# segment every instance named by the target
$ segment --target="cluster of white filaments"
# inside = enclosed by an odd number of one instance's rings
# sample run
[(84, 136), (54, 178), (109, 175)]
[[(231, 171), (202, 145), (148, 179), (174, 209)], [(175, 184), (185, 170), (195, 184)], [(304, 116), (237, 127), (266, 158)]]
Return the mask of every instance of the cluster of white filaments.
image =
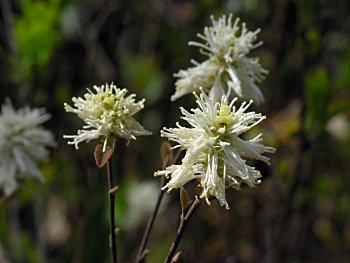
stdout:
[(0, 188), (6, 196), (10, 195), (19, 187), (18, 180), (25, 179), (34, 178), (42, 182), (44, 179), (42, 172), (37, 168), (39, 163), (47, 159), (49, 152), (47, 148), (55, 146), (55, 142), (53, 134), (42, 127), (40, 125), (48, 120), (50, 116), (44, 109), (24, 107), (16, 111), (13, 107), (9, 100), (2, 107), (0, 118)]
[[(230, 14), (216, 20), (211, 16), (212, 26), (204, 28), (204, 33), (197, 36), (204, 42), (189, 42), (189, 45), (198, 47), (208, 58), (202, 62), (192, 61), (194, 66), (176, 73), (176, 93), (171, 97), (172, 101), (191, 92), (195, 95), (198, 107), (189, 112), (181, 107), (182, 117), (191, 127), (184, 127), (177, 123), (177, 128), (163, 128), (160, 135), (176, 143), (173, 148), (179, 148), (186, 152), (180, 164), (173, 164), (160, 171), (156, 172), (155, 176), (166, 176), (169, 180), (162, 189), (170, 191), (182, 187), (189, 181), (196, 180), (202, 188), (200, 196), (210, 205), (211, 198), (216, 198), (223, 207), (229, 208), (226, 198), (226, 190), (231, 188), (239, 190), (242, 182), (252, 188), (260, 183), (261, 173), (248, 163), (246, 159), (259, 160), (269, 164), (270, 159), (263, 154), (275, 152), (274, 148), (263, 145), (261, 133), (249, 140), (244, 139), (244, 134), (266, 118), (261, 113), (246, 112), (253, 102), (258, 104), (264, 101), (264, 97), (256, 83), (263, 80), (268, 71), (262, 68), (258, 58), (247, 57), (250, 52), (263, 43), (255, 41), (260, 30), (250, 31), (246, 28), (245, 23), (241, 23)], [(74, 144), (77, 150), (80, 142), (100, 139), (103, 143), (103, 151), (118, 138), (134, 139), (138, 136), (151, 134), (132, 117), (144, 107), (144, 99), (136, 103), (134, 94), (125, 97), (127, 89), (118, 89), (114, 84), (94, 87), (94, 92), (88, 89), (88, 93), (82, 98), (73, 98), (74, 107), (65, 103), (66, 112), (76, 113), (86, 124), (82, 129), (78, 130), (77, 135), (65, 135), (64, 137), (72, 140), (67, 144)], [(239, 108), (234, 105), (238, 98), (251, 101), (241, 103)], [(200, 95), (196, 94), (196, 90), (200, 90)]]
[(99, 86), (94, 86), (94, 92), (89, 89), (82, 99), (73, 97), (72, 100), (74, 103), (74, 108), (66, 103), (64, 104), (66, 112), (71, 112), (77, 114), (79, 118), (83, 120), (86, 124), (81, 130), (78, 130), (77, 135), (65, 135), (64, 138), (73, 139), (67, 143), (70, 144), (74, 144), (77, 150), (78, 148), (78, 144), (84, 141), (88, 142), (94, 139), (101, 139), (103, 142), (103, 151), (105, 151), (108, 145), (110, 140), (114, 143), (117, 138), (123, 138), (129, 140), (136, 139), (136, 136), (149, 135), (152, 133), (145, 129), (142, 125), (132, 117), (144, 107), (144, 99), (135, 103), (135, 93), (125, 97), (127, 90), (125, 89), (119, 89), (113, 84)]
[(261, 82), (265, 77), (268, 71), (262, 68), (258, 58), (251, 58), (247, 56), (251, 50), (256, 48), (262, 44), (262, 41), (255, 43), (259, 29), (252, 31), (248, 31), (245, 24), (239, 25), (239, 17), (233, 22), (232, 13), (227, 17), (224, 15), (216, 21), (212, 16), (212, 26), (204, 28), (204, 33), (197, 36), (205, 42), (203, 43), (192, 41), (188, 44), (199, 47), (204, 54), (208, 56), (208, 59), (201, 63), (192, 60), (194, 66), (185, 70), (181, 70), (173, 76), (178, 78), (175, 84), (176, 88), (176, 92), (170, 99), (175, 100), (184, 95), (196, 90), (201, 87), (209, 93), (209, 97), (217, 101), (221, 100), (222, 95), (231, 95), (246, 99), (252, 99), (258, 104), (265, 100), (256, 82)]
[(169, 166), (164, 170), (156, 172), (155, 175), (164, 175), (171, 178), (164, 188), (170, 190), (181, 187), (189, 181), (195, 179), (199, 181), (203, 190), (200, 197), (205, 198), (208, 204), (210, 204), (209, 198), (213, 196), (218, 199), (222, 206), (229, 207), (225, 196), (225, 190), (231, 188), (240, 189), (241, 183), (245, 183), (250, 187), (254, 187), (259, 184), (261, 175), (259, 171), (247, 164), (245, 158), (259, 160), (269, 163), (269, 158), (261, 154), (274, 152), (274, 148), (265, 146), (261, 144), (262, 138), (262, 133), (250, 140), (245, 140), (241, 138), (242, 134), (249, 130), (261, 122), (266, 117), (254, 112), (246, 112), (252, 101), (248, 103), (243, 102), (237, 110), (234, 105), (236, 98), (229, 104), (226, 96), (223, 96), (220, 102), (216, 102), (210, 98), (201, 90), (200, 96), (194, 93), (199, 108), (194, 109), (190, 112), (181, 107), (182, 119), (190, 124), (190, 128), (184, 127), (177, 123), (177, 128), (165, 128), (161, 131), (161, 135), (178, 144), (173, 148), (180, 148), (186, 152), (181, 164)]

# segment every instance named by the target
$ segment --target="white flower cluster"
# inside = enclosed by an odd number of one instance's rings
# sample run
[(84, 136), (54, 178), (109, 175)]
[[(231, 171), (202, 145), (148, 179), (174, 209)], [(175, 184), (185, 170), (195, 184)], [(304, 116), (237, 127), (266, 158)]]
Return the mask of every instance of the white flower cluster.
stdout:
[(225, 190), (229, 188), (239, 189), (242, 182), (247, 184), (250, 187), (255, 187), (260, 181), (261, 173), (253, 167), (246, 164), (246, 161), (242, 158), (249, 158), (269, 162), (269, 158), (261, 154), (266, 153), (270, 153), (274, 152), (274, 148), (265, 146), (261, 144), (262, 138), (262, 133), (250, 140), (243, 140), (240, 136), (262, 121), (266, 117), (254, 112), (245, 112), (252, 102), (246, 103), (244, 101), (238, 109), (234, 106), (236, 99), (228, 104), (227, 97), (223, 96), (220, 102), (215, 102), (210, 98), (201, 90), (200, 96), (194, 93), (199, 108), (193, 109), (191, 113), (182, 108), (183, 119), (189, 123), (191, 128), (184, 127), (177, 123), (177, 128), (165, 128), (161, 131), (161, 135), (178, 144), (173, 148), (180, 148), (187, 151), (180, 165), (173, 165), (166, 168), (165, 170), (156, 172), (155, 175), (164, 175), (171, 178), (164, 188), (170, 191), (175, 188), (179, 188), (191, 180), (197, 179), (202, 187), (203, 191), (200, 197), (205, 198), (208, 204), (210, 204), (209, 197), (216, 197), (222, 206), (229, 207), (225, 197)]
[[(260, 30), (248, 31), (244, 22), (239, 26), (239, 18), (234, 21), (231, 13), (228, 17), (224, 15), (216, 21), (212, 16), (212, 26), (204, 28), (204, 33), (197, 36), (205, 42), (189, 42), (191, 46), (196, 46), (209, 58), (201, 63), (193, 61), (194, 66), (174, 74), (178, 79), (175, 84), (177, 90), (170, 100), (174, 100), (193, 91), (198, 107), (189, 112), (181, 107), (182, 119), (189, 123), (190, 128), (184, 127), (177, 123), (177, 128), (165, 128), (161, 131), (161, 135), (176, 143), (174, 147), (186, 151), (185, 155), (180, 164), (174, 164), (161, 171), (156, 172), (155, 176), (163, 175), (170, 179), (163, 189), (171, 190), (182, 187), (188, 182), (194, 179), (198, 181), (202, 189), (201, 198), (205, 198), (209, 205), (212, 197), (217, 199), (222, 206), (229, 208), (226, 198), (226, 189), (232, 188), (239, 189), (242, 182), (252, 188), (259, 184), (261, 175), (259, 171), (246, 163), (246, 158), (263, 161), (269, 164), (269, 158), (262, 154), (273, 153), (276, 149), (262, 145), (262, 133), (249, 140), (242, 139), (242, 135), (265, 119), (263, 115), (253, 112), (246, 112), (248, 108), (253, 102), (259, 104), (265, 100), (256, 83), (263, 80), (268, 71), (262, 68), (258, 58), (248, 57), (249, 52), (262, 44), (262, 42), (255, 42)], [(250, 100), (249, 104), (244, 101), (237, 110), (234, 104), (238, 97), (243, 100)], [(200, 96), (194, 92), (199, 89)]]
[(37, 164), (47, 159), (49, 153), (46, 147), (55, 146), (54, 136), (51, 132), (44, 129), (40, 125), (49, 119), (50, 115), (46, 113), (45, 109), (24, 107), (16, 111), (13, 107), (9, 100), (2, 105), (2, 110), (0, 116), (0, 187), (6, 196), (11, 195), (18, 187), (18, 180), (25, 178), (34, 178), (43, 181), (44, 177)]
[(78, 144), (84, 141), (88, 142), (94, 139), (101, 139), (103, 142), (103, 151), (105, 151), (110, 138), (114, 141), (117, 138), (124, 138), (128, 140), (136, 139), (136, 136), (145, 135), (149, 135), (152, 133), (146, 130), (145, 130), (143, 126), (132, 117), (144, 107), (144, 99), (138, 102), (135, 102), (135, 93), (125, 97), (127, 90), (125, 89), (119, 89), (113, 84), (109, 85), (108, 84), (97, 87), (99, 86), (94, 86), (95, 93), (87, 88), (88, 92), (84, 95), (84, 99), (80, 97), (78, 98), (73, 97), (72, 100), (74, 103), (75, 109), (66, 103), (64, 104), (66, 112), (71, 112), (77, 114), (79, 118), (83, 120), (86, 124), (82, 130), (78, 130), (77, 135), (64, 135), (64, 138), (74, 139), (67, 144), (74, 144), (76, 149), (78, 149)]
[(251, 58), (247, 56), (251, 50), (261, 45), (262, 42), (255, 43), (259, 29), (252, 31), (248, 31), (244, 22), (240, 27), (238, 17), (233, 23), (232, 19), (233, 17), (231, 13), (228, 17), (224, 15), (216, 21), (212, 16), (212, 26), (204, 28), (204, 34), (198, 34), (198, 37), (204, 41), (204, 43), (196, 42), (189, 42), (190, 45), (199, 47), (204, 54), (208, 56), (208, 59), (201, 63), (193, 61), (194, 66), (185, 70), (181, 70), (173, 76), (178, 78), (175, 84), (176, 88), (176, 93), (170, 98), (173, 101), (184, 95), (192, 92), (201, 87), (209, 93), (209, 97), (217, 101), (221, 100), (222, 95), (233, 95), (245, 99), (253, 99), (255, 103), (259, 104), (265, 100), (256, 82), (261, 82), (265, 77), (268, 71), (262, 68), (258, 58)]

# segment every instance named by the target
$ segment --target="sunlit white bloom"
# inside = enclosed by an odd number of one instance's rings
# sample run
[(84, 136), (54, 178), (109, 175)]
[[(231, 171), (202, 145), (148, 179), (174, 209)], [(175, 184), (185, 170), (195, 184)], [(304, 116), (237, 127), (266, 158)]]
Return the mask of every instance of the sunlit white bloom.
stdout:
[(262, 121), (266, 117), (254, 112), (246, 112), (252, 101), (248, 103), (243, 102), (237, 110), (234, 105), (236, 98), (229, 104), (225, 95), (220, 102), (215, 102), (210, 98), (201, 90), (200, 96), (194, 93), (198, 107), (190, 112), (181, 107), (182, 118), (190, 124), (190, 128), (183, 127), (177, 122), (177, 128), (165, 128), (161, 131), (161, 135), (178, 144), (173, 148), (180, 148), (187, 151), (181, 164), (169, 166), (165, 170), (156, 172), (155, 175), (164, 175), (171, 178), (164, 188), (170, 190), (181, 187), (189, 181), (195, 179), (199, 181), (203, 191), (200, 197), (205, 198), (208, 204), (210, 204), (209, 198), (213, 197), (217, 198), (222, 206), (228, 206), (225, 196), (225, 189), (233, 188), (240, 189), (240, 183), (245, 183), (250, 187), (255, 187), (260, 181), (261, 173), (253, 167), (247, 164), (245, 158), (259, 160), (269, 163), (269, 158), (262, 155), (265, 153), (272, 153), (275, 149), (271, 147), (267, 147), (261, 144), (262, 138), (262, 133), (250, 140), (241, 139), (241, 135)]
[(180, 70), (175, 76), (179, 78), (176, 83), (176, 92), (171, 98), (172, 102), (173, 101), (189, 93), (197, 90), (201, 87), (207, 92), (209, 92), (213, 86), (214, 82), (220, 81), (220, 75), (221, 65), (214, 59), (209, 59), (201, 63), (196, 63), (196, 66), (185, 70)]
[(39, 163), (47, 159), (49, 152), (47, 149), (48, 146), (55, 146), (54, 136), (51, 132), (44, 129), (40, 125), (49, 119), (50, 115), (42, 108), (35, 108), (25, 107), (16, 111), (13, 107), (9, 100), (2, 105), (2, 110), (0, 116), (0, 187), (6, 196), (11, 195), (18, 187), (18, 180), (25, 178), (34, 178), (42, 182), (44, 179), (42, 172), (37, 168)]
[(251, 50), (256, 48), (262, 44), (262, 42), (255, 42), (260, 29), (253, 31), (248, 31), (244, 22), (239, 26), (239, 17), (233, 22), (232, 13), (227, 17), (224, 15), (216, 21), (212, 16), (212, 27), (205, 27), (204, 33), (197, 36), (205, 42), (203, 43), (192, 41), (188, 44), (199, 47), (204, 54), (208, 56), (208, 59), (202, 63), (193, 61), (194, 67), (191, 67), (186, 70), (181, 70), (173, 76), (178, 78), (175, 84), (177, 89), (171, 99), (175, 100), (184, 95), (187, 94), (200, 87), (204, 87), (206, 90), (210, 89), (209, 97), (219, 102), (223, 94), (237, 96), (244, 99), (252, 99), (258, 104), (265, 100), (256, 82), (261, 82), (265, 77), (268, 71), (262, 68), (258, 58), (251, 58), (247, 56)]
[(128, 140), (136, 139), (136, 136), (145, 135), (149, 135), (152, 133), (146, 130), (145, 130), (143, 126), (132, 117), (143, 108), (145, 99), (135, 103), (135, 93), (125, 97), (127, 90), (125, 89), (119, 89), (113, 84), (109, 85), (107, 84), (99, 87), (98, 86), (94, 86), (95, 93), (89, 89), (83, 98), (72, 98), (75, 108), (72, 107), (66, 103), (64, 104), (66, 112), (72, 112), (77, 114), (79, 118), (83, 120), (86, 124), (81, 130), (78, 130), (77, 135), (64, 135), (64, 138), (74, 139), (67, 144), (74, 144), (76, 149), (78, 149), (78, 144), (84, 141), (88, 142), (94, 139), (101, 139), (104, 145), (103, 150), (104, 152), (110, 138), (113, 142), (117, 138), (124, 138)]

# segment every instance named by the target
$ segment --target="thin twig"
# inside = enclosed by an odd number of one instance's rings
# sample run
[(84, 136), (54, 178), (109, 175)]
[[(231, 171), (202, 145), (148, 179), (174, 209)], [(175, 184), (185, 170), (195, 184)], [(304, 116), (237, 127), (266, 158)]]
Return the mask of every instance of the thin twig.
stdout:
[[(136, 261), (137, 263), (141, 263), (145, 262), (145, 258), (148, 253), (146, 247), (150, 234), (151, 231), (153, 227), (154, 222), (159, 210), (162, 199), (164, 195), (164, 191), (162, 190), (161, 189), (153, 212), (149, 220), (143, 236), (142, 240), (137, 257)], [(167, 179), (166, 181), (164, 177), (162, 177), (162, 181), (161, 183), (162, 187), (164, 187), (166, 183)]]
[(116, 245), (115, 224), (115, 210), (114, 212), (115, 204), (115, 191), (110, 190), (115, 189), (113, 179), (112, 166), (109, 159), (107, 163), (108, 184), (109, 190), (108, 192), (109, 196), (109, 202), (110, 214), (109, 212), (110, 220), (110, 247), (111, 251), (112, 263), (117, 263), (117, 249)]
[(172, 259), (177, 249), (179, 243), (182, 237), (186, 227), (191, 217), (196, 209), (200, 204), (200, 202), (198, 198), (196, 197), (192, 204), (190, 208), (187, 212), (186, 215), (181, 214), (181, 219), (179, 227), (177, 231), (177, 235), (174, 241), (171, 246), (167, 256), (164, 262), (167, 263), (171, 263), (172, 261)]
[[(148, 251), (146, 248), (150, 234), (154, 224), (156, 216), (157, 216), (160, 206), (162, 200), (164, 195), (164, 191), (160, 190), (156, 204), (152, 214), (149, 220), (143, 236), (136, 260), (136, 263), (144, 263), (146, 257), (148, 253)], [(175, 155), (170, 162), (171, 163), (164, 164), (164, 168), (169, 165), (176, 163), (179, 158), (181, 151), (182, 150), (178, 150)], [(167, 181), (164, 177), (162, 177), (161, 182), (161, 188), (162, 188), (166, 185)]]

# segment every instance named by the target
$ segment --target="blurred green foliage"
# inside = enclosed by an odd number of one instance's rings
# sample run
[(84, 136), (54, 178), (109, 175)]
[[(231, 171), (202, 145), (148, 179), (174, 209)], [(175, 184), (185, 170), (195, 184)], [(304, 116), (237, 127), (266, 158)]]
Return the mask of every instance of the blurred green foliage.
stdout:
[(342, 59), (339, 64), (338, 73), (336, 80), (337, 82), (337, 86), (341, 89), (349, 89), (350, 87), (350, 52), (348, 51), (349, 52), (345, 53)]
[(313, 136), (317, 135), (324, 130), (324, 127), (329, 117), (329, 113), (327, 109), (328, 105), (332, 98), (332, 93), (331, 84), (329, 80), (328, 74), (324, 68), (317, 68), (309, 75), (305, 76), (305, 86), (307, 109), (305, 121), (305, 127), (308, 133), (312, 133)]
[(36, 72), (44, 71), (44, 67), (48, 64), (54, 53), (56, 47), (60, 40), (59, 29), (61, 6), (61, 0), (38, 1), (32, 0), (23, 0), (21, 2), (22, 14), (15, 18), (14, 37), (17, 51), (16, 56), (13, 57), (13, 72), (17, 81), (30, 81)]
[(162, 73), (154, 58), (150, 57), (134, 57), (131, 55), (126, 54), (120, 58), (121, 68), (121, 73), (123, 77), (123, 82), (128, 84), (128, 86), (133, 88), (140, 96), (146, 98), (148, 104), (152, 104), (160, 99), (160, 97), (164, 94), (165, 84), (164, 78)]

